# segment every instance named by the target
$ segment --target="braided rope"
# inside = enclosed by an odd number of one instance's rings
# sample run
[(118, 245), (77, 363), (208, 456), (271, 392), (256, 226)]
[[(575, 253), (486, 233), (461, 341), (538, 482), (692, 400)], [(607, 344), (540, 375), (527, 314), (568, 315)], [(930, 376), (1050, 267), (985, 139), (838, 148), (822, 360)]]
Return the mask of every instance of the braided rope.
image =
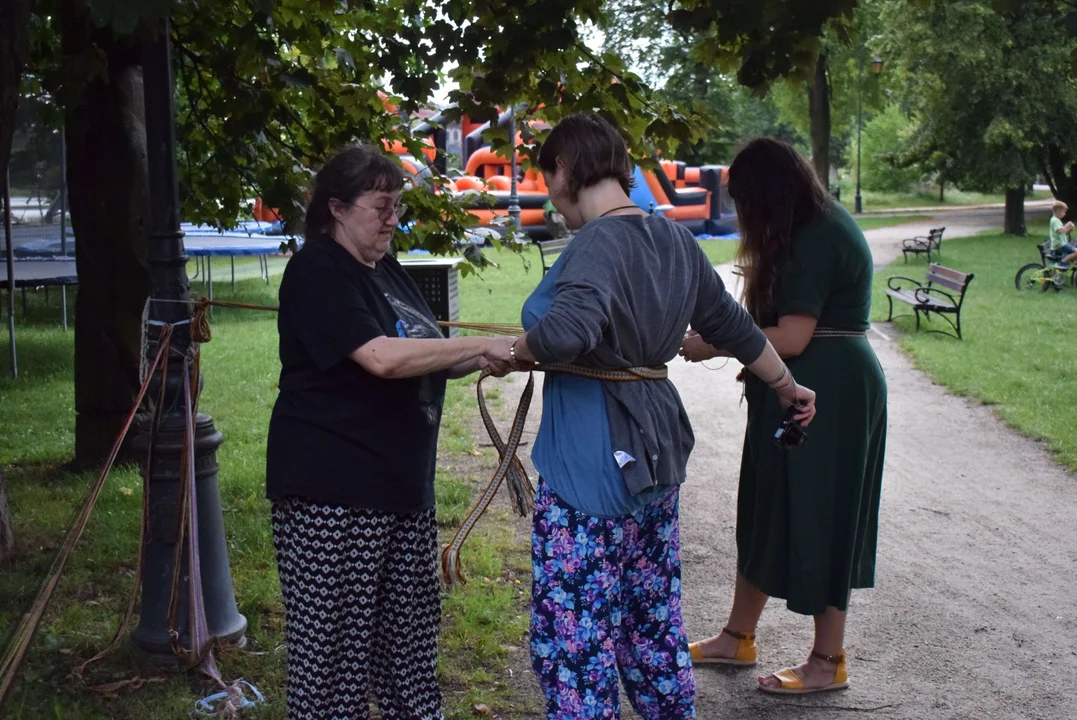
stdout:
[(87, 491), (83, 503), (68, 530), (52, 565), (30, 609), (21, 619), (4, 654), (0, 659), (0, 711), (11, 690), (33, 637), (42, 620), (51, 598), (89, 520), (96, 503), (149, 386), (152, 374), (165, 356), (170, 343), (172, 328), (166, 326), (162, 331), (157, 352), (149, 367), (149, 372), (143, 381), (135, 400), (100, 472)]
[(450, 543), (443, 549), (441, 558), (442, 582), (449, 589), (456, 583), (466, 584), (467, 579), (462, 570), (460, 559), (461, 550), (471, 532), (488, 509), (501, 485), (507, 477), (514, 508), (519, 515), (526, 515), (533, 507), (534, 489), (516, 454), (526, 421), (534, 391), (534, 372), (558, 373), (605, 381), (624, 382), (668, 379), (667, 367), (636, 367), (614, 370), (601, 369), (571, 364), (544, 364), (534, 366), (521, 397), (510, 428), (507, 441), (503, 441), (487, 411), (481, 383), (491, 374), (485, 371), (481, 374), (477, 387), (478, 402), (484, 423), (500, 458), (498, 466), (484, 491), (464, 520)]
[(857, 337), (866, 337), (866, 331), (858, 330), (851, 330), (822, 326), (818, 326), (813, 333), (813, 338)]
[[(523, 465), (514, 454), (510, 454), (511, 462), (507, 476), (509, 489), (514, 511), (521, 516), (527, 515), (533, 507), (534, 489)], [(481, 418), (493, 445), (499, 453), (499, 457), (504, 457), (507, 448), (500, 434), (489, 413), (481, 386), (481, 382), (491, 375), (487, 373), (482, 373), (477, 384), (477, 400)], [(525, 389), (529, 404), (532, 391), (530, 387)], [(533, 386), (533, 379), (529, 377), (529, 384)]]
[[(534, 372), (558, 373), (602, 381), (625, 382), (666, 380), (668, 376), (667, 367), (633, 367), (622, 369), (604, 369), (565, 363), (534, 364), (518, 405), (507, 439), (503, 439), (493, 422), (486, 404), (482, 384), (491, 373), (483, 370), (476, 385), (477, 400), (482, 421), (499, 456), (499, 464), (487, 486), (458, 529), (453, 539), (441, 552), (442, 582), (449, 588), (456, 582), (467, 583), (460, 562), (460, 552), (472, 530), (488, 509), (501, 485), (507, 481), (513, 510), (523, 517), (533, 509), (534, 488), (517, 453), (534, 391)], [(191, 323), (191, 337), (194, 342), (208, 342), (211, 337), (208, 316), (210, 306), (278, 312), (278, 307), (214, 300), (201, 297), (196, 300)], [(493, 334), (520, 335), (523, 331), (521, 326), (502, 323), (473, 323), (453, 321), (438, 321), (439, 327), (466, 329)]]

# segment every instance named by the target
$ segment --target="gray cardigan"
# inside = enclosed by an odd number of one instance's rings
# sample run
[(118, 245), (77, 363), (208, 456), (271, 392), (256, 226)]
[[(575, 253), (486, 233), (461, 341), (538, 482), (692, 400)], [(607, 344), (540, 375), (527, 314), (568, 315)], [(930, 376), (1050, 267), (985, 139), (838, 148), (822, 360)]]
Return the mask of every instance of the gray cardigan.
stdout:
[[(676, 358), (689, 323), (710, 345), (727, 350), (745, 365), (759, 358), (767, 340), (745, 310), (728, 292), (692, 234), (684, 227), (657, 216), (626, 215), (595, 219), (580, 230), (559, 259), (562, 265), (551, 309), (528, 333), (528, 347), (539, 362), (573, 363), (608, 369), (665, 364)], [(626, 452), (636, 461), (622, 465), (622, 475), (632, 495), (683, 482), (695, 436), (673, 382), (665, 381), (603, 382), (613, 448)]]

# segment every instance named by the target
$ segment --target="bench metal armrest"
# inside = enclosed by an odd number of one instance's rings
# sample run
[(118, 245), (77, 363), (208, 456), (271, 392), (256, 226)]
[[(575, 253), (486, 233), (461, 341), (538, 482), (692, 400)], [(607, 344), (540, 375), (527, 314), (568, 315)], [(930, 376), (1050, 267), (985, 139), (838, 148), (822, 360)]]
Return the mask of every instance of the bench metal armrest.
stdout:
[(915, 292), (917, 301), (923, 303), (930, 303), (932, 299), (932, 294), (937, 294), (943, 296), (948, 299), (955, 308), (960, 304), (953, 294), (935, 287), (920, 287)]
[(909, 238), (902, 241), (904, 249), (926, 249), (932, 246), (933, 244), (929, 238), (923, 237), (918, 237), (914, 238)]
[(905, 289), (894, 285), (895, 281), (902, 281), (911, 283), (918, 288), (923, 288), (923, 283), (913, 279), (901, 276), (893, 276), (887, 279), (888, 289), (896, 291), (900, 291)]

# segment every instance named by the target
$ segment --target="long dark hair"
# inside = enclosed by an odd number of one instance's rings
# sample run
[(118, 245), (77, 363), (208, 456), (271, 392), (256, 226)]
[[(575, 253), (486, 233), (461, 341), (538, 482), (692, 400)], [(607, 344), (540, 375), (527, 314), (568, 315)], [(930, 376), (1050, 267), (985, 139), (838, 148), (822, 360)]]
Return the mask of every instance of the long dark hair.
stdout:
[(309, 243), (326, 237), (335, 222), (329, 207), (329, 200), (335, 199), (347, 204), (353, 203), (364, 192), (396, 192), (404, 187), (402, 171), (387, 156), (369, 147), (356, 146), (342, 150), (328, 160), (314, 178), (314, 189), (306, 211), (304, 226), (305, 241)]
[(743, 269), (745, 280), (744, 296), (746, 307), (758, 324), (775, 323), (775, 287), (778, 270), (789, 255), (790, 241), (798, 232), (827, 212), (829, 195), (812, 166), (789, 144), (774, 139), (760, 138), (751, 141), (738, 153), (729, 169), (729, 193), (736, 205), (741, 237), (736, 259)]

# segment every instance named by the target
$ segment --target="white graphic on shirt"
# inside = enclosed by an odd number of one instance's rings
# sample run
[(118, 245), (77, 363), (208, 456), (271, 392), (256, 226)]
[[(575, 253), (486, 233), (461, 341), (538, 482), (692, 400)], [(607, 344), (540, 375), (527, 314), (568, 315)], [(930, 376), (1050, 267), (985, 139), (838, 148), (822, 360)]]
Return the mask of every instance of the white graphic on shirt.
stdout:
[(393, 296), (388, 293), (383, 293), (398, 318), (397, 329), (398, 336), (409, 338), (420, 338), (435, 339), (444, 337), (439, 326), (425, 314)]
[[(398, 337), (412, 339), (438, 339), (444, 337), (438, 324), (432, 321), (427, 315), (386, 292), (384, 296), (397, 316), (396, 329)], [(430, 425), (436, 425), (440, 422), (441, 410), (441, 404), (434, 401), (432, 385), (429, 376), (422, 376), (419, 395), (421, 407)]]

